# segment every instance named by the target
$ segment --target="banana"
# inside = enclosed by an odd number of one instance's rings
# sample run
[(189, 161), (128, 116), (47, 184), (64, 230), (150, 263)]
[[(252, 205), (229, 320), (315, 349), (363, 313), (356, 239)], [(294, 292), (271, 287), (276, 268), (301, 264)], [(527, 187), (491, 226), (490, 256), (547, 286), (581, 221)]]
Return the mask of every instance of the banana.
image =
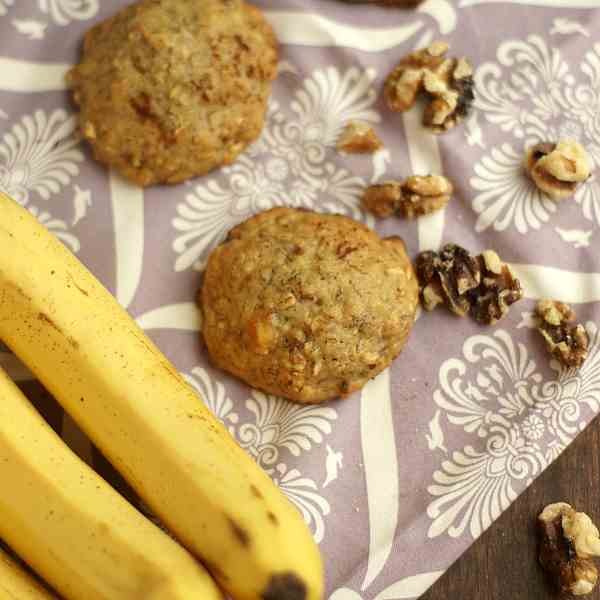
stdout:
[(0, 548), (0, 600), (56, 600), (55, 596), (46, 590), (4, 552)]
[(2, 486), (0, 497), (0, 536), (38, 573), (68, 600), (183, 600), (197, 599), (223, 600), (213, 580), (191, 555), (154, 524), (147, 520), (69, 449), (28, 401), (4, 371), (0, 370), (0, 479)]
[(321, 600), (323, 592), (323, 570), (319, 551), (301, 516), (268, 477), (237, 444), (222, 424), (212, 415), (172, 365), (93, 275), (26, 210), (0, 193), (0, 338), (21, 358), (179, 540), (205, 564), (222, 587), (236, 600)]

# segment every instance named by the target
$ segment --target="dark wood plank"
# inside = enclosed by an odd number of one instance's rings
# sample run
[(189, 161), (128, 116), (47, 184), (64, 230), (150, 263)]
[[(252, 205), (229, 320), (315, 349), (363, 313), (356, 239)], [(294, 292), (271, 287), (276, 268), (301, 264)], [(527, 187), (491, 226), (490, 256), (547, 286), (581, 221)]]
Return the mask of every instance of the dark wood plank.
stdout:
[[(513, 504), (449, 570), (422, 598), (422, 600), (447, 600), (451, 598), (470, 600), (546, 600), (560, 597), (547, 584), (542, 572), (537, 563), (537, 543), (535, 535), (535, 517), (545, 505), (553, 502), (564, 501), (589, 514), (596, 524), (600, 524), (600, 421), (598, 417), (569, 447)], [(582, 597), (596, 600), (600, 599), (600, 585), (591, 595)]]

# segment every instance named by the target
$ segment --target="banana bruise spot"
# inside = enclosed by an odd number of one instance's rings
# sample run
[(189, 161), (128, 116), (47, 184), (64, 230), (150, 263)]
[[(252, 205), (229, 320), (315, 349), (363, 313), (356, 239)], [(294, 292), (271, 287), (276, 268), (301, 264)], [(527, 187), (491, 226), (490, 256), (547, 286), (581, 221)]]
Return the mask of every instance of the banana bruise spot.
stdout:
[(230, 578), (218, 565), (212, 562), (202, 558), (201, 557), (201, 561), (204, 565), (212, 574), (216, 579), (222, 582), (228, 582)]
[(262, 499), (263, 497), (262, 493), (260, 491), (256, 486), (252, 484), (250, 487), (251, 493), (257, 498)]
[(293, 572), (286, 572), (272, 576), (266, 589), (260, 597), (264, 600), (306, 600), (307, 590), (305, 583)]
[[(10, 286), (12, 288), (21, 296), (27, 300), (32, 300), (32, 298), (19, 286), (11, 282), (3, 282), (3, 285), (6, 287)], [(0, 268), (0, 276), (3, 275), (3, 272)]]
[(68, 279), (74, 286), (81, 293), (86, 296), (89, 296), (89, 293), (83, 288), (79, 285), (71, 273), (67, 273)]
[(58, 326), (49, 316), (44, 313), (40, 312), (38, 315), (39, 320), (44, 322), (48, 324), (52, 327), (58, 332), (64, 335), (62, 331)]
[(45, 322), (53, 328), (59, 333), (65, 337), (68, 342), (76, 351), (79, 347), (79, 343), (72, 337), (65, 334), (62, 330), (49, 316), (42, 312), (41, 311), (38, 315), (39, 320)]
[(268, 513), (267, 511), (267, 516), (273, 525), (277, 526), (279, 525), (279, 521), (277, 517), (273, 512), (269, 511)]
[(241, 527), (238, 523), (228, 516), (227, 519), (235, 538), (242, 546), (246, 548), (250, 546), (250, 537), (247, 531)]

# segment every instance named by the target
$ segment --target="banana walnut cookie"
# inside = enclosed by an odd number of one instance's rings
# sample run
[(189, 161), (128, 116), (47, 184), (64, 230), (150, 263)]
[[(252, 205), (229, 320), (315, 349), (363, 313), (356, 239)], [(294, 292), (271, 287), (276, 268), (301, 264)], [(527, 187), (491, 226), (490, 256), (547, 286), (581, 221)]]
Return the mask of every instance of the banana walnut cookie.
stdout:
[(80, 130), (92, 147), (96, 159), (118, 170), (132, 181), (143, 186), (161, 183), (174, 184), (232, 162), (260, 133), (263, 127), (268, 99), (277, 68), (277, 44), (273, 31), (258, 9), (240, 0), (205, 0), (198, 2), (175, 0), (141, 0), (94, 27), (86, 34), (81, 62), (69, 72), (67, 79), (80, 110)]
[(203, 336), (213, 363), (259, 389), (302, 403), (317, 403), (353, 393), (388, 366), (403, 348), (412, 326), (418, 301), (418, 283), (402, 239), (395, 237), (383, 239), (364, 225), (344, 216), (322, 214), (291, 208), (276, 208), (254, 216), (231, 230), (227, 238), (209, 257), (200, 298), (203, 315)]

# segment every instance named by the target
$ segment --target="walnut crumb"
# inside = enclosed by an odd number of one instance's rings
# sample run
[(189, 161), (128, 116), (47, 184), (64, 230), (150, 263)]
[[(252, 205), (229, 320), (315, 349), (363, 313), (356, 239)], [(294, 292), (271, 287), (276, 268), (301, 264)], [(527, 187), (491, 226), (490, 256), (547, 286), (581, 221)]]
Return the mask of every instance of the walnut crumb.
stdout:
[(478, 321), (485, 324), (494, 324), (508, 312), (510, 305), (521, 299), (523, 294), (519, 280), (515, 278), (510, 269), (493, 250), (488, 250), (474, 257), (466, 249), (454, 244), (447, 244), (440, 252), (426, 251), (419, 254), (416, 260), (416, 270), (420, 285), (422, 306), (428, 311), (432, 310), (439, 304), (445, 304), (454, 313), (460, 317), (469, 314)]
[(538, 330), (544, 337), (548, 351), (564, 366), (578, 368), (582, 365), (588, 354), (589, 339), (585, 328), (580, 324), (573, 324), (576, 315), (569, 305), (558, 301), (545, 299), (538, 302), (536, 309), (538, 320)]
[(572, 196), (580, 183), (585, 181), (590, 175), (590, 160), (583, 146), (572, 140), (565, 139), (560, 141), (556, 144), (552, 143), (540, 143), (528, 149), (525, 159), (525, 168), (529, 176), (538, 188), (553, 200), (560, 200)]
[(589, 594), (595, 587), (598, 577), (597, 569), (591, 558), (600, 555), (600, 539), (598, 530), (587, 514), (575, 511), (571, 505), (563, 502), (547, 505), (538, 517), (538, 532), (540, 540), (539, 559), (541, 565), (560, 592), (576, 595)]
[(466, 117), (474, 100), (473, 68), (466, 58), (459, 59), (446, 57), (449, 46), (444, 42), (436, 41), (426, 48), (418, 50), (402, 58), (396, 67), (387, 77), (384, 86), (384, 96), (391, 111), (404, 112), (413, 106), (419, 93), (424, 93), (428, 99), (423, 118), (423, 124), (435, 133), (442, 133), (452, 128)]
[(248, 347), (252, 349), (255, 353), (265, 355), (269, 353), (275, 344), (277, 335), (273, 323), (273, 315), (269, 313), (265, 313), (257, 312), (249, 322), (247, 328), (246, 335)]
[(369, 124), (359, 121), (352, 121), (347, 124), (338, 141), (336, 146), (338, 151), (348, 153), (364, 154), (373, 153), (383, 147), (383, 144), (373, 129)]
[(448, 178), (437, 175), (427, 175), (425, 176), (410, 176), (404, 182), (392, 180), (369, 186), (363, 195), (362, 202), (364, 208), (380, 218), (385, 218), (395, 214), (402, 217), (410, 219), (428, 214), (446, 207), (453, 191), (453, 186)]

